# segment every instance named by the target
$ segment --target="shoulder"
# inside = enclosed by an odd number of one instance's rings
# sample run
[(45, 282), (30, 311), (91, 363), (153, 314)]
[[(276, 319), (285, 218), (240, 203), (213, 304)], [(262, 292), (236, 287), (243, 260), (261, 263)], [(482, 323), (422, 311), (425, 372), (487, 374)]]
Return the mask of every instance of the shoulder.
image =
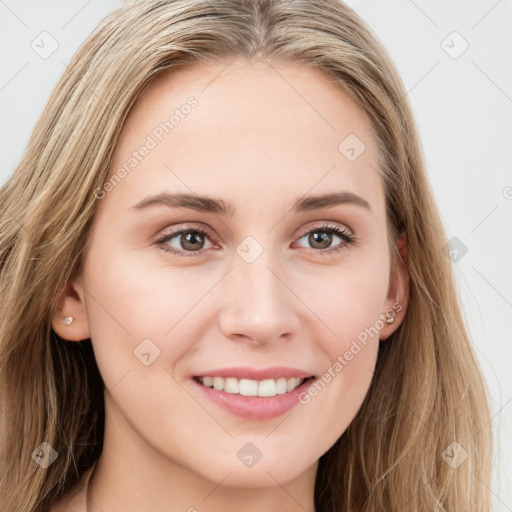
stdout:
[(86, 508), (86, 494), (87, 484), (94, 467), (94, 463), (93, 466), (86, 471), (82, 476), (79, 482), (78, 482), (62, 497), (52, 503), (49, 509), (49, 512), (85, 512)]

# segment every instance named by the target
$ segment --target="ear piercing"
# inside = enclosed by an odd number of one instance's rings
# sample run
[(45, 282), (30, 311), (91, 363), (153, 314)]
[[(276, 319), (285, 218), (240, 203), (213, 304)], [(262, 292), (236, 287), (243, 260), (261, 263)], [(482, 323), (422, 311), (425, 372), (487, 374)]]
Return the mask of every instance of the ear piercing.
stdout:
[(393, 310), (392, 315), (392, 316), (388, 317), (387, 316), (385, 320), (387, 324), (390, 324), (394, 322), (395, 318), (395, 313)]
[(395, 319), (394, 313), (392, 317), (390, 317), (386, 318), (386, 322), (389, 324), (393, 323)]

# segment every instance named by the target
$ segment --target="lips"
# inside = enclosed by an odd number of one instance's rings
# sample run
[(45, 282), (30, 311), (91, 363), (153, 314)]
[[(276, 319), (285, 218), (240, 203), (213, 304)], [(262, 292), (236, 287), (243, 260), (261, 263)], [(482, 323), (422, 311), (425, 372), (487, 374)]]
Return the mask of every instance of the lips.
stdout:
[(312, 374), (299, 369), (287, 367), (276, 367), (264, 369), (258, 369), (247, 367), (235, 367), (204, 371), (193, 377), (192, 380), (203, 395), (222, 409), (242, 418), (250, 420), (261, 420), (270, 419), (284, 414), (297, 404), (299, 395), (305, 391), (313, 382), (315, 378)]

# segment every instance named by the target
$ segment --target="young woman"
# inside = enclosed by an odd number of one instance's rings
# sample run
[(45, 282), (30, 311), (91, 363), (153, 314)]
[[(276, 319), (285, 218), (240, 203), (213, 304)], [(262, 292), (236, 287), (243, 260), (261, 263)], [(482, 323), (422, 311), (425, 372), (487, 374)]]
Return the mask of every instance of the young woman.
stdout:
[(57, 85), (33, 133), (25, 156), (0, 193), (0, 374), (2, 390), (0, 508), (7, 511), (314, 511), (319, 512), (488, 511), (492, 451), (490, 423), (485, 387), (464, 326), (448, 257), (443, 250), (447, 240), (426, 175), (418, 136), (404, 88), (385, 50), (358, 16), (340, 1), (130, 0), (106, 18), (80, 48)]

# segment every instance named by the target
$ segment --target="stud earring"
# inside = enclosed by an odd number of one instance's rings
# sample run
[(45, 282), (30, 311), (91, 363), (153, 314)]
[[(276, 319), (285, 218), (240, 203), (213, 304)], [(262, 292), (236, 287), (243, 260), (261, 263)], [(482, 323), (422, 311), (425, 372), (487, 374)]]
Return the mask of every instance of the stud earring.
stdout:
[(393, 310), (392, 315), (393, 316), (388, 316), (384, 314), (382, 314), (380, 315), (381, 319), (386, 321), (387, 324), (390, 324), (394, 322), (395, 318), (395, 313)]
[(74, 320), (75, 319), (71, 316), (65, 318), (61, 321), (67, 326), (69, 326)]
[(386, 318), (386, 322), (389, 324), (393, 323), (395, 319), (395, 315), (394, 312), (392, 317), (390, 317)]

